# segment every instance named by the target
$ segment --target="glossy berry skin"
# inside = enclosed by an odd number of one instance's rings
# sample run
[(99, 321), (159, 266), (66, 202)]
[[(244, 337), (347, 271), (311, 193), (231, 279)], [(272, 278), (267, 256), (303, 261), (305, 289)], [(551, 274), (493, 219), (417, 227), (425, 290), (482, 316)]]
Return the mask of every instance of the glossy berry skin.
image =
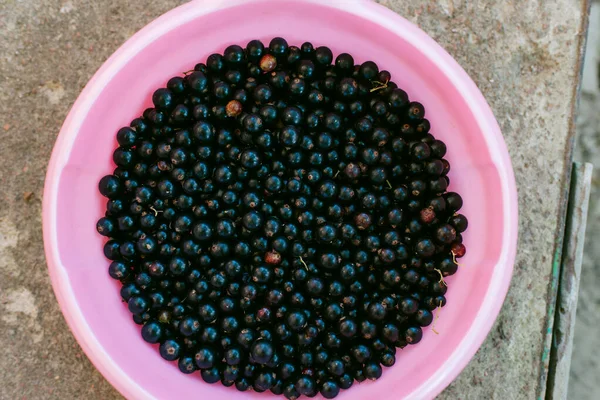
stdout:
[(255, 39), (243, 46), (231, 43), (184, 74), (166, 80), (166, 86), (151, 92), (152, 107), (116, 132), (117, 146), (112, 154), (115, 170), (98, 181), (98, 191), (109, 200), (95, 228), (104, 237), (103, 248), (110, 278), (120, 281), (120, 296), (140, 328), (143, 341), (157, 345), (162, 358), (176, 362), (182, 374), (198, 373), (204, 382), (294, 398), (318, 396), (334, 398), (357, 382), (380, 379), (384, 368), (396, 364), (396, 349), (419, 343), (439, 310), (446, 305), (447, 285), (459, 271), (457, 259), (466, 255), (468, 220), (462, 213), (463, 197), (448, 190), (450, 163), (443, 157), (460, 155), (433, 135), (439, 128), (425, 118), (425, 105), (414, 101), (373, 60), (356, 65), (352, 54), (336, 54), (320, 43), (291, 43), (277, 36), (264, 43)]
[(435, 237), (438, 242), (444, 244), (450, 244), (455, 241), (457, 236), (457, 232), (453, 225), (445, 224), (438, 227), (435, 232)]
[(161, 344), (159, 348), (160, 353), (162, 357), (166, 360), (171, 361), (178, 359), (181, 351), (181, 346), (176, 340), (168, 339)]
[(196, 334), (200, 331), (200, 322), (196, 319), (192, 317), (187, 317), (180, 322), (179, 327), (180, 333), (184, 336), (188, 337), (192, 336)]
[(453, 216), (450, 221), (450, 224), (455, 228), (458, 233), (462, 233), (466, 230), (468, 226), (468, 222), (464, 215), (460, 214)]
[(253, 344), (251, 350), (251, 354), (253, 359), (256, 363), (264, 365), (268, 363), (274, 355), (274, 351), (273, 346), (270, 342), (259, 340)]
[(367, 379), (374, 380), (378, 379), (381, 377), (382, 373), (382, 369), (380, 365), (378, 363), (370, 362), (365, 365), (364, 369), (364, 373)]
[(117, 177), (111, 175), (107, 175), (100, 180), (99, 185), (99, 190), (102, 195), (109, 198), (115, 198), (121, 191), (121, 183)]
[(451, 250), (451, 251), (454, 256), (459, 258), (464, 256), (466, 252), (466, 250), (465, 246), (461, 243), (456, 243), (452, 245)]
[(405, 335), (405, 339), (407, 343), (411, 344), (415, 344), (419, 342), (422, 338), (423, 333), (422, 332), (421, 328), (417, 327), (411, 327), (406, 330)]
[(327, 381), (325, 382), (324, 382), (321, 388), (320, 392), (323, 397), (327, 399), (332, 399), (336, 397), (339, 393), (340, 389), (339, 385), (336, 382), (332, 381)]
[(287, 41), (283, 38), (279, 37), (275, 37), (270, 41), (269, 46), (269, 50), (274, 56), (279, 57), (285, 55), (288, 50), (289, 46)]
[(140, 314), (146, 311), (149, 307), (147, 300), (143, 297), (136, 296), (129, 299), (128, 303), (128, 307), (129, 311), (133, 314)]
[(356, 324), (353, 320), (345, 320), (340, 323), (339, 330), (341, 335), (350, 338), (355, 336), (358, 328)]
[(125, 279), (130, 275), (130, 271), (129, 266), (125, 263), (121, 261), (114, 261), (110, 264), (109, 269), (109, 274), (113, 279), (122, 280), (120, 279)]
[(205, 74), (201, 71), (195, 71), (185, 76), (185, 80), (189, 88), (194, 92), (199, 93), (203, 93), (207, 88), (208, 84), (208, 80)]
[(429, 239), (424, 239), (417, 242), (416, 247), (416, 252), (419, 256), (424, 258), (428, 258), (434, 255), (435, 253), (435, 246), (433, 242)]
[(291, 312), (288, 316), (286, 321), (289, 328), (294, 331), (298, 331), (303, 328), (306, 324), (306, 318), (304, 314), (300, 312)]
[(98, 232), (99, 233), (103, 236), (111, 236), (115, 233), (117, 228), (115, 223), (112, 219), (104, 217), (100, 219), (97, 223), (96, 228)]
[(248, 213), (242, 218), (242, 222), (245, 228), (251, 231), (254, 231), (258, 229), (262, 226), (263, 221), (262, 217), (259, 212), (254, 211), (252, 211)]
[(149, 322), (143, 326), (142, 331), (142, 336), (145, 341), (152, 344), (157, 343), (161, 339), (162, 333), (162, 328), (158, 323), (154, 322)]
[(216, 361), (216, 355), (214, 351), (210, 348), (206, 347), (201, 347), (196, 353), (194, 357), (197, 368), (203, 369), (212, 368)]
[(314, 395), (316, 391), (316, 385), (314, 381), (311, 377), (307, 376), (303, 376), (299, 378), (295, 385), (296, 390), (301, 394), (309, 397)]
[(213, 368), (206, 369), (201, 371), (201, 376), (202, 378), (205, 382), (210, 384), (218, 382), (220, 381), (219, 371), (217, 367), (211, 367)]
[(260, 164), (261, 160), (260, 156), (257, 151), (253, 150), (245, 150), (241, 155), (241, 159), (240, 159), (242, 167), (243, 167), (247, 169), (252, 169), (257, 168)]
[(185, 374), (190, 374), (194, 373), (197, 369), (197, 368), (192, 357), (188, 356), (184, 356), (179, 359), (178, 364), (179, 370)]
[(259, 40), (252, 40), (247, 44), (246, 49), (247, 57), (251, 60), (257, 61), (256, 60), (258, 59), (264, 54), (265, 48), (264, 44)]
[(152, 100), (154, 104), (157, 109), (166, 110), (172, 108), (174, 104), (173, 93), (169, 89), (163, 88), (155, 91), (152, 96)]

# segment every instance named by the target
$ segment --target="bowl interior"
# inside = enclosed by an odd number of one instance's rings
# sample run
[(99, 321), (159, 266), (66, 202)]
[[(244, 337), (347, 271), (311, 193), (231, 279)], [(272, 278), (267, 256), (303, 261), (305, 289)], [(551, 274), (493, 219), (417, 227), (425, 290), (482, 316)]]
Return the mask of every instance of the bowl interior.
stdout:
[[(55, 197), (55, 224), (49, 227), (57, 245), (56, 265), (75, 297), (68, 301), (81, 312), (83, 329), (96, 340), (104, 361), (87, 352), (102, 372), (119, 367), (118, 382), (110, 381), (125, 393), (131, 393), (126, 386), (134, 382), (150, 396), (158, 398), (182, 398), (191, 394), (208, 398), (235, 398), (267, 396), (204, 383), (198, 375), (186, 376), (178, 371), (176, 364), (162, 360), (155, 347), (145, 343), (119, 295), (119, 284), (109, 278), (102, 248), (104, 240), (95, 231), (95, 223), (103, 214), (106, 201), (97, 192), (97, 181), (114, 168), (110, 157), (116, 145), (115, 133), (151, 105), (151, 93), (172, 77), (190, 69), (209, 55), (235, 43), (243, 45), (256, 37), (267, 43), (273, 36), (282, 36), (295, 46), (309, 40), (316, 45), (328, 45), (335, 53), (350, 52), (357, 62), (373, 60), (392, 73), (392, 79), (409, 94), (410, 98), (425, 105), (434, 135), (447, 143), (451, 182), (450, 190), (459, 192), (464, 198), (463, 213), (469, 218), (470, 226), (464, 237), (468, 251), (457, 274), (449, 279), (448, 304), (440, 313), (436, 325), (437, 334), (426, 328), (421, 344), (397, 351), (397, 364), (384, 372), (383, 378), (373, 383), (363, 383), (341, 393), (341, 399), (363, 399), (376, 394), (379, 398), (431, 397), (456, 376), (475, 350), (467, 350), (467, 340), (482, 342), (492, 321), (478, 322), (497, 269), (511, 269), (503, 252), (508, 245), (506, 231), (507, 190), (493, 144), (465, 97), (438, 64), (445, 59), (431, 60), (422, 47), (407, 37), (417, 35), (427, 46), (434, 45), (425, 35), (399, 17), (393, 16), (406, 35), (389, 29), (370, 19), (369, 13), (390, 16), (377, 5), (363, 5), (366, 17), (322, 4), (283, 0), (279, 1), (255, 1), (203, 15), (199, 10), (207, 5), (193, 2), (163, 17), (141, 35), (136, 35), (128, 44), (130, 50), (142, 41), (146, 41), (139, 52), (120, 50), (109, 68), (105, 68), (103, 86), (92, 83), (82, 96), (97, 96), (90, 109), (71, 116), (67, 124), (79, 124), (76, 135), (60, 140), (56, 151), (65, 162), (53, 171), (56, 188), (49, 193)], [(501, 291), (495, 300), (493, 320), (505, 293)]]

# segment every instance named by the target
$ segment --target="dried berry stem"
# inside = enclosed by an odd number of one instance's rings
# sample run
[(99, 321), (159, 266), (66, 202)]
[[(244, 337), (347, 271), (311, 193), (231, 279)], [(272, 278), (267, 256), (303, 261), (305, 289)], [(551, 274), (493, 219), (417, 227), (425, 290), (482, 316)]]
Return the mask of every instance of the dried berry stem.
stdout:
[(438, 269), (436, 269), (438, 268), (434, 269), (440, 276), (439, 284), (440, 283), (444, 285), (444, 286), (448, 286), (447, 285), (444, 279), (442, 272)]
[(461, 266), (463, 265), (458, 262), (457, 261), (456, 256), (454, 252), (451, 252), (453, 261), (456, 265), (460, 267)]
[(303, 265), (308, 272), (308, 266), (305, 262), (301, 256), (299, 258), (300, 261)]
[(442, 305), (442, 301), (440, 300), (438, 307), (436, 307), (435, 311), (435, 315), (434, 320), (432, 326), (432, 333), (433, 331), (436, 335), (440, 333), (434, 328), (439, 317), (439, 310), (441, 309)]
[(377, 81), (371, 81), (372, 84), (378, 85), (370, 90), (371, 93), (379, 90), (386, 89), (388, 86), (388, 82), (390, 81), (387, 81), (384, 83)]

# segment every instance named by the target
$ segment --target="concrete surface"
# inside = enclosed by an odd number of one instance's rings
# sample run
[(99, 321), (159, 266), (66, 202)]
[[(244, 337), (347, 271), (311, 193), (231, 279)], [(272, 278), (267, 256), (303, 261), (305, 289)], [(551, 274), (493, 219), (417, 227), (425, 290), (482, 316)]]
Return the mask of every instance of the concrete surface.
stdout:
[(598, 319), (600, 315), (600, 292), (598, 288), (600, 284), (600, 247), (596, 244), (600, 235), (600, 83), (598, 78), (600, 73), (600, 1), (595, 1), (591, 8), (586, 56), (582, 85), (582, 90), (577, 122), (578, 127), (575, 159), (593, 163), (595, 167), (592, 183), (587, 225), (587, 229), (576, 322), (574, 348), (571, 367), (569, 390), (569, 399), (594, 400), (598, 398), (598, 376), (600, 376), (600, 323)]
[(546, 400), (563, 400), (568, 398), (568, 385), (570, 377), (575, 327), (577, 317), (576, 313), (577, 309), (584, 247), (593, 168), (592, 163), (584, 163), (574, 162), (571, 174), (571, 179), (568, 208), (565, 223), (565, 232), (556, 309), (546, 392)]
[[(527, 399), (544, 397), (549, 327), (547, 315), (553, 315), (555, 284), (552, 262), (561, 246), (567, 174), (571, 159), (573, 113), (585, 22), (586, 0), (527, 1), (463, 0), (381, 0), (383, 4), (412, 20), (439, 41), (472, 76), (490, 103), (503, 130), (514, 165), (519, 193), (520, 217), (520, 243), (513, 282), (501, 314), (484, 345), (467, 368), (439, 398), (466, 399)], [(0, 293), (0, 340), (4, 345), (0, 361), (0, 399), (111, 399), (120, 397), (86, 359), (69, 332), (53, 296), (44, 261), (40, 222), (42, 189), (46, 164), (62, 121), (84, 84), (98, 67), (128, 37), (155, 17), (182, 2), (175, 0), (140, 2), (121, 0), (35, 0), (0, 0)]]

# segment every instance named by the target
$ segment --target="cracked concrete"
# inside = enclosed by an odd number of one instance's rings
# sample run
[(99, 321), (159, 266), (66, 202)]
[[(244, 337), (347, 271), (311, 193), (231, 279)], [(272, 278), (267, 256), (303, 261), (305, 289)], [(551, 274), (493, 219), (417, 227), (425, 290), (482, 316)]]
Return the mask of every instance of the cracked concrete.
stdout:
[[(439, 397), (456, 399), (507, 399), (544, 397), (544, 355), (552, 266), (564, 210), (565, 171), (569, 168), (571, 151), (571, 117), (574, 106), (586, 5), (584, 0), (529, 1), (399, 0), (378, 1), (416, 23), (445, 47), (471, 75), (490, 103), (503, 131), (515, 170), (519, 190), (520, 224), (519, 250), (512, 285), (499, 318), (481, 349), (459, 378)], [(5, 344), (0, 359), (0, 399), (115, 399), (120, 397), (87, 360), (70, 333), (59, 310), (46, 272), (41, 233), (41, 199), (45, 170), (53, 143), (67, 112), (86, 82), (108, 56), (136, 31), (162, 13), (182, 3), (178, 0), (159, 0), (151, 2), (68, 0), (43, 0), (33, 1), (0, 0), (0, 188), (0, 311), (0, 315), (13, 312), (17, 322), (0, 324), (0, 340)], [(24, 300), (24, 305), (13, 306), (14, 300)]]

